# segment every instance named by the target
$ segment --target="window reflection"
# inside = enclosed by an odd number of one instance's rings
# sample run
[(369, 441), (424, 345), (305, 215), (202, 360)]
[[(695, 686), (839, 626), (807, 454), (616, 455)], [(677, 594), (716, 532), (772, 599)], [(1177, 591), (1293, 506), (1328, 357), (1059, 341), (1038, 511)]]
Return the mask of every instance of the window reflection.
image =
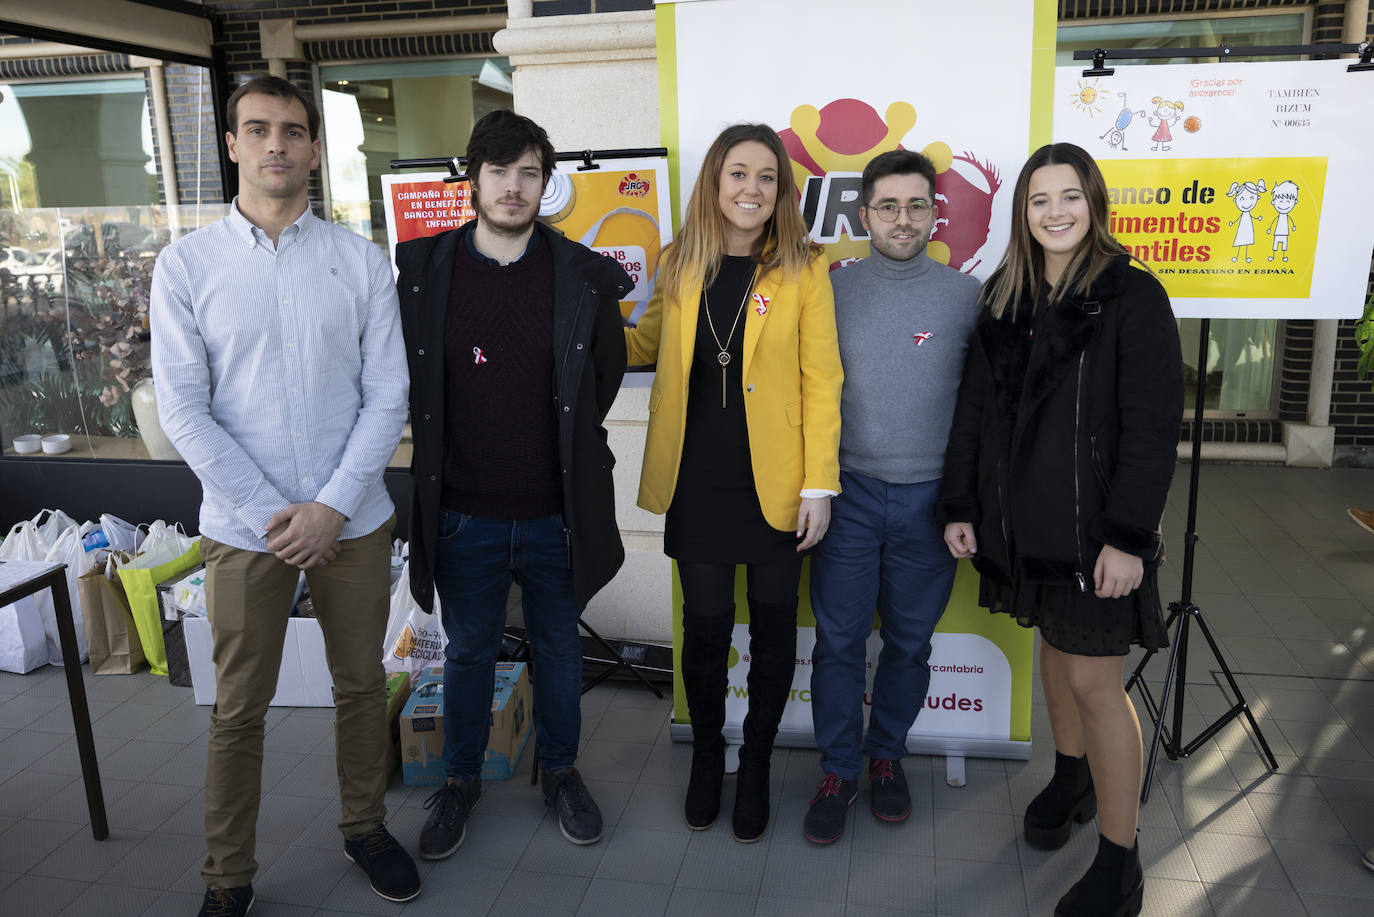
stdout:
[(421, 158), (463, 155), (474, 122), (491, 110), (513, 107), (512, 87), (504, 62), (490, 58), (320, 67), (329, 194), (333, 220), (387, 247), (381, 176), (393, 172), (389, 164), (393, 158)]
[(156, 254), (177, 237), (227, 214), (227, 204), (170, 208), (149, 206), (135, 207), (33, 208), (0, 211), (0, 435), (7, 452), (15, 435), (65, 433), (74, 437), (72, 455), (99, 458), (150, 458), (141, 436), (135, 392), (151, 375), (148, 300)]

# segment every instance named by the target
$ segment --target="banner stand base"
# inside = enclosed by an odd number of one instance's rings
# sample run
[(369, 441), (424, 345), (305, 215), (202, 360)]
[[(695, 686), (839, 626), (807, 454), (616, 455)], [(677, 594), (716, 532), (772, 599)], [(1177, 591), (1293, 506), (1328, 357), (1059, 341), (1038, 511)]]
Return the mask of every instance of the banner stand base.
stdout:
[(966, 785), (965, 762), (964, 756), (951, 754), (946, 756), (946, 783), (953, 787), (962, 787)]
[[(959, 759), (959, 777), (963, 775), (963, 760), (968, 757), (995, 758), (1018, 760), (1030, 760), (1033, 744), (1029, 741), (949, 736), (907, 736), (908, 753), (949, 757), (951, 761), (947, 762), (947, 781), (953, 775), (953, 758)], [(813, 730), (783, 726), (774, 743), (778, 747), (815, 748), (815, 739)], [(738, 726), (727, 725), (722, 731), (727, 743), (727, 772), (733, 772), (732, 760), (737, 767), (739, 746), (742, 742), (742, 729)], [(670, 720), (670, 736), (674, 742), (692, 742), (691, 724)], [(950, 781), (951, 786), (964, 785)]]

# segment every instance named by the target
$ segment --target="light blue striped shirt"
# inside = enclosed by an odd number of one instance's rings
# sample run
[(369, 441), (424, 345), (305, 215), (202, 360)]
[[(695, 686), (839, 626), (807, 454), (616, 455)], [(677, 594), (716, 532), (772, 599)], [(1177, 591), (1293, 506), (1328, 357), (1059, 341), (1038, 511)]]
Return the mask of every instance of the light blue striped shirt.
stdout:
[(290, 504), (319, 501), (347, 516), (340, 538), (356, 538), (377, 530), (394, 511), (381, 476), (398, 443), (406, 417), (409, 381), (392, 270), (384, 253), (369, 240), (315, 217), (309, 209), (280, 235), (277, 246), (238, 211), (236, 198), (228, 216), (177, 241), (158, 255), (151, 293), (152, 362), (160, 420), (168, 436), (204, 487), (199, 530), (209, 538), (240, 549), (267, 551), (265, 529), (270, 517)]

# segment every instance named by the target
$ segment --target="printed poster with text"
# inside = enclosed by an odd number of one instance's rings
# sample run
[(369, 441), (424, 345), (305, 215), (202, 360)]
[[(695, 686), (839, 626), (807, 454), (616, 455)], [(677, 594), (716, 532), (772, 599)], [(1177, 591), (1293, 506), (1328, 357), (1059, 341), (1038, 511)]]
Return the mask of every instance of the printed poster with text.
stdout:
[[(621, 263), (636, 286), (620, 306), (626, 322), (635, 322), (650, 298), (660, 249), (671, 239), (666, 161), (660, 157), (609, 160), (596, 169), (578, 171), (575, 163), (560, 163), (546, 186), (540, 202), (540, 218), (566, 236)], [(382, 175), (388, 235), (394, 270), (395, 247), (399, 243), (452, 230), (475, 217), (468, 182), (444, 182), (444, 172)]]
[(1108, 184), (1112, 232), (1164, 283), (1178, 317), (1308, 319), (1359, 317), (1362, 311), (1374, 242), (1374, 222), (1370, 218), (1369, 168), (1374, 133), (1374, 72), (1347, 72), (1348, 60), (1117, 67), (1114, 76), (1084, 77), (1082, 66), (1056, 68), (1053, 139), (1082, 145), (1098, 160)]
[[(684, 210), (707, 147), (724, 126), (737, 121), (766, 122), (780, 133), (799, 192), (796, 200), (813, 240), (825, 246), (833, 269), (868, 255), (868, 236), (859, 217), (861, 172), (873, 156), (898, 148), (924, 152), (938, 172), (934, 194), (939, 211), (927, 250), (932, 259), (983, 280), (991, 272), (1007, 243), (1013, 180), (1032, 148), (1049, 141), (1056, 7), (1052, 0), (969, 0), (952, 4), (897, 3), (892, 0), (851, 0), (839, 16), (833, 2), (799, 0), (783, 5), (767, 0), (659, 0), (656, 13), (662, 139), (675, 169), (679, 214)], [(966, 564), (933, 641), (932, 678), (926, 703), (907, 739), (912, 751), (1029, 758), (1032, 632), (977, 606), (977, 577)], [(815, 629), (805, 583), (801, 588), (796, 677), (778, 741), (794, 745), (813, 744), (809, 680)], [(735, 741), (747, 705), (748, 639), (744, 621), (736, 626), (727, 709), (727, 734)], [(975, 75), (972, 63), (987, 57), (989, 21), (999, 26), (996, 74)], [(684, 738), (690, 717), (679, 681), (675, 683), (675, 737)], [(922, 340), (919, 328), (893, 328), (922, 348), (946, 346), (940, 340)], [(876, 630), (869, 642), (866, 664), (871, 681), (881, 644)], [(680, 650), (681, 593), (675, 580), (675, 650)], [(747, 609), (741, 592), (736, 608)]]

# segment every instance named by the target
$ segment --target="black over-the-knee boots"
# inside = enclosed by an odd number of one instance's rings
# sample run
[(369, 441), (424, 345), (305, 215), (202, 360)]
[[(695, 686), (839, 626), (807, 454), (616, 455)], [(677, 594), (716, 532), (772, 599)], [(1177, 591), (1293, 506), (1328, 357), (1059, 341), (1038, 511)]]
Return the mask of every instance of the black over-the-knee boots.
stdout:
[(695, 831), (710, 828), (718, 816), (725, 768), (725, 742), (722, 734), (725, 718), (728, 658), (734, 623), (734, 604), (713, 614), (697, 614), (693, 608), (684, 607), (681, 673), (693, 731), (693, 759), (684, 812), (687, 825)]
[(769, 768), (773, 745), (784, 710), (789, 698), (795, 670), (797, 600), (794, 596), (788, 603), (760, 603), (750, 597), (750, 668), (748, 676), (749, 706), (742, 730), (743, 735), (732, 824), (735, 840), (746, 843), (757, 841), (763, 835), (769, 820)]

